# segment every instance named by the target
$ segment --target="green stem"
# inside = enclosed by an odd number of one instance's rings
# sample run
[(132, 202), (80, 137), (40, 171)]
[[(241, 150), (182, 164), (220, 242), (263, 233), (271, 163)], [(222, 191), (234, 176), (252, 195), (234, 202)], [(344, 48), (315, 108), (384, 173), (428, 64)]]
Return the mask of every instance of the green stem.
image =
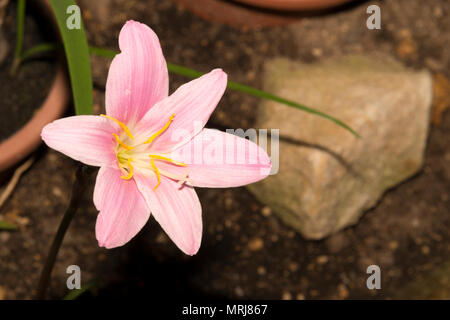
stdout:
[(17, 8), (17, 12), (16, 43), (13, 63), (10, 71), (11, 75), (15, 75), (19, 66), (21, 62), (21, 56), (23, 44), (23, 40), (24, 36), (26, 4), (26, 0), (18, 0)]
[(67, 230), (80, 204), (85, 191), (89, 182), (89, 178), (91, 174), (91, 168), (80, 164), (77, 169), (70, 202), (51, 245), (48, 256), (41, 274), (37, 291), (36, 299), (41, 300), (45, 299), (51, 275), (55, 261)]

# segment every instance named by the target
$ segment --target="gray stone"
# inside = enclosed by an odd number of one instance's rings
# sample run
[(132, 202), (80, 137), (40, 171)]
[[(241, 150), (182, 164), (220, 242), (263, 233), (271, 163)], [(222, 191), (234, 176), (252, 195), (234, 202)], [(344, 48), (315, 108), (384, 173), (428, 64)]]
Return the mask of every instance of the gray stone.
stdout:
[(250, 185), (249, 189), (264, 203), (272, 207), (285, 223), (297, 230), (307, 239), (320, 239), (357, 222), (364, 211), (374, 206), (385, 191), (415, 174), (422, 167), (429, 122), (429, 117), (432, 98), (432, 81), (429, 72), (409, 70), (390, 58), (354, 56), (349, 56), (316, 64), (300, 64), (280, 57), (267, 62), (264, 83), (265, 90), (304, 104), (330, 114), (345, 122), (358, 132), (362, 138), (358, 138), (331, 122), (319, 117), (269, 101), (262, 101), (258, 114), (256, 128), (280, 128), (279, 172), (258, 183)]

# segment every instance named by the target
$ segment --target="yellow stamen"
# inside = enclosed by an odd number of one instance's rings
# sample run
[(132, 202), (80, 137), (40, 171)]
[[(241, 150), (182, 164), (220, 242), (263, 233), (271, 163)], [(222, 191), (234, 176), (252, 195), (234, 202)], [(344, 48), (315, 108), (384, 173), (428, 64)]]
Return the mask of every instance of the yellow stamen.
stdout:
[(100, 116), (107, 118), (113, 121), (120, 126), (131, 139), (134, 140), (134, 138), (130, 131), (126, 125), (120, 121), (114, 118), (107, 115), (101, 114)]
[(180, 166), (186, 167), (187, 165), (187, 164), (165, 157), (158, 155), (149, 155), (149, 157), (156, 159), (163, 160), (174, 164)]
[(127, 145), (121, 141), (117, 134), (113, 133), (112, 134), (115, 138), (118, 143), (124, 148), (128, 150), (132, 150), (134, 148), (132, 147)]
[(158, 181), (157, 185), (153, 188), (156, 190), (156, 189), (160, 184), (160, 174), (158, 169), (154, 163), (154, 159), (152, 157), (151, 161), (151, 165), (153, 168), (156, 174)]
[(134, 168), (131, 164), (132, 158), (128, 158), (127, 162), (128, 170), (128, 175), (126, 176), (121, 176), (122, 179), (129, 180), (133, 177), (134, 172)]
[(145, 144), (149, 144), (157, 137), (165, 131), (170, 125), (175, 115), (176, 114), (172, 114), (172, 115), (162, 129), (159, 130), (151, 136), (148, 140), (143, 143)]

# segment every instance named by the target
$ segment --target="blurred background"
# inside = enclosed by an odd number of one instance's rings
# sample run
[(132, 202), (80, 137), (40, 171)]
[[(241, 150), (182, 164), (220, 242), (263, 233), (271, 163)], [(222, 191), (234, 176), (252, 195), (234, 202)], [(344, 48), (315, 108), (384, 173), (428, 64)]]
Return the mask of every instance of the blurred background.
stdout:
[[(158, 35), (167, 61), (205, 72), (219, 66), (235, 81), (263, 89), (333, 114), (353, 126), (363, 137), (361, 142), (340, 127), (310, 115), (228, 89), (208, 124), (211, 128), (278, 128), (286, 140), (280, 139), (280, 173), (255, 186), (226, 189), (197, 189), (203, 208), (204, 235), (199, 253), (193, 257), (186, 256), (176, 248), (153, 218), (135, 238), (123, 247), (109, 250), (98, 247), (94, 232), (97, 212), (92, 201), (94, 179), (63, 243), (53, 272), (49, 296), (57, 300), (66, 294), (67, 265), (80, 265), (83, 285), (95, 280), (96, 284), (81, 299), (154, 297), (159, 298), (196, 297), (244, 299), (349, 299), (450, 298), (450, 211), (450, 112), (446, 112), (450, 104), (450, 2), (443, 0), (329, 1), (121, 0), (78, 0), (90, 45), (116, 50), (119, 31), (126, 20), (133, 19), (149, 25)], [(15, 230), (0, 230), (0, 299), (29, 299), (33, 297), (49, 246), (68, 203), (76, 162), (42, 145), (33, 155), (34, 161), (11, 192), (6, 188), (19, 164), (0, 172), (0, 194), (8, 190), (8, 197), (0, 205), (0, 220), (16, 226)], [(48, 53), (24, 63), (14, 77), (9, 72), (14, 50), (16, 1), (1, 0), (0, 5), (0, 143), (26, 124), (52, 88), (57, 62)], [(35, 5), (28, 1), (24, 47), (49, 40), (49, 29)], [(104, 90), (110, 59), (92, 55), (95, 111), (100, 114), (104, 109)], [(380, 266), (382, 282), (381, 290), (368, 290), (366, 268), (373, 264)], [(374, 3), (381, 9), (381, 29), (368, 29), (366, 22), (370, 15), (365, 10)], [(171, 92), (190, 79), (170, 74)], [(318, 204), (318, 209), (308, 202), (311, 189)], [(346, 110), (343, 95), (353, 102)], [(401, 166), (389, 157), (403, 159)], [(351, 177), (364, 175), (363, 183)], [(314, 167), (319, 161), (324, 171)], [(70, 105), (65, 114), (73, 114)], [(270, 119), (271, 111), (279, 115)]]

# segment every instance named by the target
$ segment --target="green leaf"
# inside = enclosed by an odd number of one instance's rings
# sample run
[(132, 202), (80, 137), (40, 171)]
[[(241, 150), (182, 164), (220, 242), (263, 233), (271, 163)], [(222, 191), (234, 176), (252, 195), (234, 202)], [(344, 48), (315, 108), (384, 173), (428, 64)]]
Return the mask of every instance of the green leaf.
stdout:
[(27, 59), (31, 58), (35, 55), (41, 53), (43, 53), (53, 51), (59, 48), (58, 44), (52, 43), (44, 43), (37, 45), (28, 49), (23, 52), (21, 56), (21, 60), (22, 62)]
[(15, 224), (8, 222), (4, 220), (3, 220), (1, 221), (0, 222), (0, 230), (14, 231), (18, 230), (18, 228)]
[(82, 20), (80, 15), (80, 29), (68, 29), (66, 22), (71, 14), (66, 13), (67, 8), (72, 5), (76, 5), (75, 0), (49, 0), (51, 6), (56, 18), (62, 38), (68, 65), (72, 88), (73, 97), (75, 109), (77, 115), (84, 114), (93, 114), (93, 89), (89, 51), (86, 37)]
[[(348, 131), (357, 137), (360, 138), (359, 134), (346, 124), (340, 120), (332, 116), (320, 111), (295, 102), (272, 94), (246, 85), (231, 81), (229, 81), (227, 87), (232, 90), (238, 91), (264, 99), (270, 100), (319, 116), (335, 123)], [(169, 72), (191, 78), (197, 78), (203, 75), (204, 73), (182, 66), (170, 63), (167, 63)], [(117, 52), (107, 49), (89, 46), (89, 53), (99, 56), (110, 58), (114, 58)]]
[[(315, 109), (299, 104), (295, 102), (272, 94), (246, 85), (231, 81), (228, 81), (228, 88), (237, 91), (261, 98), (274, 101), (309, 113), (314, 114), (331, 121), (345, 129), (357, 137), (360, 138), (359, 134), (350, 127), (340, 120), (332, 116)], [(167, 63), (169, 72), (191, 78), (197, 78), (203, 75), (204, 73), (182, 66), (170, 63)], [(90, 52), (95, 55), (111, 58), (113, 58), (117, 53), (111, 50), (94, 47), (90, 47)]]
[(110, 58), (114, 58), (117, 53), (117, 52), (107, 49), (100, 48), (91, 46), (89, 48), (89, 52), (94, 55), (99, 56)]
[(64, 300), (74, 300), (81, 296), (84, 293), (97, 285), (98, 285), (99, 281), (97, 280), (93, 280), (82, 286), (81, 287), (80, 289), (71, 290), (63, 299)]
[(360, 135), (356, 132), (350, 127), (340, 120), (332, 116), (320, 111), (297, 103), (258, 89), (235, 82), (229, 80), (228, 84), (228, 88), (233, 90), (242, 92), (258, 97), (265, 99), (274, 101), (309, 113), (316, 115), (331, 121), (347, 130), (360, 139)]
[[(288, 106), (294, 108), (313, 114), (331, 121), (347, 130), (360, 139), (361, 136), (349, 126), (340, 120), (330, 115), (320, 111), (281, 97), (275, 95), (265, 91), (261, 90), (233, 81), (228, 81), (228, 88), (232, 90), (239, 91), (260, 98), (274, 101)], [(169, 72), (195, 79), (203, 75), (202, 72), (195, 70), (171, 63), (167, 63), (167, 67)], [(107, 49), (93, 47), (89, 47), (89, 52), (95, 55), (110, 58), (114, 58), (117, 52)]]
[(17, 4), (16, 29), (16, 39), (14, 57), (13, 63), (11, 69), (11, 74), (15, 74), (19, 65), (21, 61), (21, 56), (23, 44), (24, 32), (25, 24), (26, 2), (25, 0), (18, 0)]
[(17, 7), (17, 15), (16, 44), (14, 56), (15, 58), (20, 59), (21, 54), (23, 45), (23, 40), (24, 36), (26, 5), (26, 1), (24, 0), (18, 0)]

